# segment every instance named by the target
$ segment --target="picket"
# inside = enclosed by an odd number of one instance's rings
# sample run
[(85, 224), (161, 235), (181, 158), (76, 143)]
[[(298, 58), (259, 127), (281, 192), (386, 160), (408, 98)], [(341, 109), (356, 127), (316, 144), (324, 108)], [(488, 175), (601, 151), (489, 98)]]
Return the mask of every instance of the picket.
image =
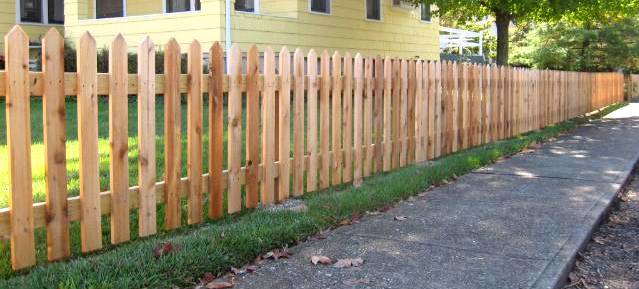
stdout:
[(293, 124), (293, 161), (292, 165), (293, 171), (293, 196), (297, 197), (302, 195), (304, 192), (304, 178), (305, 166), (304, 157), (305, 153), (304, 144), (304, 120), (305, 112), (304, 108), (305, 100), (304, 71), (304, 56), (300, 48), (295, 50), (294, 57), (294, 101)]
[(372, 115), (373, 111), (374, 83), (373, 74), (374, 66), (372, 58), (366, 58), (364, 61), (364, 82), (365, 92), (363, 96), (363, 144), (364, 148), (363, 153), (364, 153), (363, 176), (366, 177), (370, 176), (373, 162), (373, 151), (371, 146), (372, 142), (372, 133), (373, 119)]
[(128, 80), (127, 44), (122, 35), (118, 35), (111, 43), (109, 51), (109, 78), (110, 82), (109, 107), (109, 132), (110, 160), (109, 162), (111, 202), (111, 243), (116, 244), (128, 241), (130, 238), (128, 190), (129, 186), (128, 179), (129, 175), (128, 168), (128, 96), (127, 92)]
[[(267, 47), (264, 52), (264, 88), (262, 96), (262, 163), (261, 202), (264, 204), (272, 204), (275, 200), (275, 172), (273, 164), (275, 160), (276, 150), (276, 113), (275, 74), (276, 70), (275, 59), (275, 54), (271, 48)], [(241, 142), (241, 133), (238, 138)], [(240, 101), (238, 105), (242, 106)]]
[(5, 38), (6, 45), (5, 49), (7, 78), (5, 83), (6, 87), (6, 98), (7, 142), (9, 149), (9, 175), (11, 198), (10, 205), (11, 213), (11, 246), (12, 268), (18, 270), (35, 265), (36, 261), (32, 202), (31, 143), (30, 108), (28, 61), (29, 54), (28, 49), (29, 37), (20, 27), (14, 27)]
[(346, 53), (343, 58), (344, 70), (343, 93), (343, 109), (342, 113), (343, 125), (342, 129), (343, 135), (342, 145), (344, 149), (343, 160), (343, 182), (351, 182), (353, 179), (353, 59), (350, 53)]
[(228, 159), (227, 163), (228, 169), (228, 187), (227, 191), (228, 197), (228, 208), (227, 210), (229, 214), (235, 213), (240, 211), (242, 206), (240, 177), (241, 163), (242, 125), (241, 126), (242, 110), (242, 92), (240, 87), (242, 79), (242, 53), (238, 45), (236, 44), (232, 46), (229, 56), (228, 69), (229, 78), (228, 93), (228, 132), (227, 139), (228, 151), (227, 155)]
[(319, 99), (320, 123), (320, 178), (319, 176), (320, 189), (327, 189), (330, 185), (330, 157), (329, 153), (330, 147), (330, 92), (331, 88), (330, 65), (330, 58), (328, 51), (324, 50), (321, 56), (321, 63), (320, 67), (321, 79)]
[(362, 163), (363, 159), (362, 144), (363, 131), (362, 126), (363, 109), (364, 85), (365, 87), (364, 78), (364, 61), (362, 55), (358, 53), (355, 57), (354, 66), (354, 99), (353, 103), (354, 121), (354, 166), (353, 181), (357, 183), (361, 182), (362, 176)]
[(381, 57), (377, 56), (374, 61), (374, 84), (375, 88), (373, 105), (374, 105), (373, 111), (374, 127), (374, 172), (382, 172), (384, 167), (383, 148), (383, 137), (384, 115), (383, 107), (384, 103), (384, 93), (383, 62)]
[(181, 56), (180, 47), (175, 39), (171, 39), (165, 46), (164, 63), (165, 81), (164, 86), (164, 130), (165, 146), (164, 150), (165, 160), (165, 200), (166, 204), (165, 217), (165, 229), (172, 230), (180, 227), (181, 223), (181, 202), (179, 185), (181, 170), (181, 127), (180, 92), (177, 84), (179, 79), (180, 73)]
[(392, 145), (393, 138), (391, 133), (393, 120), (393, 115), (391, 107), (392, 103), (392, 78), (393, 74), (392, 67), (392, 61), (389, 56), (384, 59), (383, 83), (384, 87), (383, 96), (383, 129), (384, 133), (383, 140), (384, 145), (383, 152), (383, 171), (386, 172), (391, 170), (393, 146)]
[(80, 197), (81, 209), (80, 217), (81, 237), (81, 250), (85, 253), (101, 249), (102, 243), (101, 216), (99, 174), (98, 141), (97, 74), (97, 55), (95, 40), (89, 33), (85, 33), (79, 40), (77, 54), (77, 72), (78, 78), (77, 82), (78, 130), (78, 140), (80, 149), (79, 160)]
[(279, 54), (279, 78), (280, 82), (279, 89), (279, 111), (275, 116), (279, 118), (278, 149), (279, 170), (278, 174), (278, 196), (277, 200), (280, 201), (287, 199), (290, 195), (290, 116), (291, 84), (291, 63), (290, 54), (287, 48), (283, 47)]
[(332, 175), (331, 174), (332, 179), (331, 184), (334, 186), (342, 183), (343, 156), (342, 151), (342, 114), (343, 110), (342, 101), (342, 59), (340, 54), (336, 51), (332, 57), (332, 91), (332, 106), (331, 110), (332, 114), (331, 120), (332, 144), (332, 165), (331, 169)]
[(223, 64), (223, 52), (219, 42), (215, 42), (209, 52), (209, 127), (209, 144), (208, 148), (209, 154), (209, 178), (208, 182), (209, 198), (209, 210), (208, 214), (209, 218), (214, 219), (222, 217), (223, 213), (223, 191), (224, 183), (222, 170), (223, 164), (223, 136), (224, 132), (223, 125), (224, 121), (223, 114), (223, 75), (224, 71)]
[(187, 115), (187, 175), (189, 184), (188, 197), (188, 224), (197, 224), (203, 222), (202, 183), (203, 164), (202, 166), (203, 150), (202, 132), (203, 130), (203, 121), (202, 68), (202, 50), (199, 41), (193, 41), (190, 45), (188, 51), (188, 62), (187, 66), (188, 72)]
[(43, 56), (42, 69), (44, 75), (43, 114), (45, 160), (46, 192), (46, 211), (49, 221), (47, 228), (47, 256), (50, 261), (61, 259), (70, 256), (69, 231), (67, 209), (67, 183), (66, 160), (66, 126), (64, 84), (64, 39), (57, 29), (51, 28), (45, 35), (42, 42), (42, 52)]
[[(203, 76), (202, 50), (197, 40), (188, 45), (186, 74), (182, 74), (180, 46), (173, 38), (164, 46), (164, 73), (155, 73), (155, 47), (147, 36), (137, 48), (137, 73), (128, 73), (128, 47), (123, 37), (117, 36), (109, 47), (109, 73), (97, 73), (95, 40), (88, 34), (83, 35), (78, 45), (77, 73), (64, 73), (63, 37), (53, 29), (43, 39), (43, 72), (29, 72), (25, 65), (28, 55), (26, 36), (18, 27), (9, 34), (5, 49), (7, 60), (6, 70), (0, 72), (0, 96), (6, 97), (11, 199), (10, 208), (0, 209), (0, 237), (11, 237), (12, 265), (15, 270), (35, 264), (35, 228), (47, 228), (48, 260), (56, 260), (70, 256), (69, 222), (80, 221), (81, 251), (90, 252), (102, 248), (101, 216), (110, 216), (111, 243), (126, 242), (130, 237), (130, 209), (139, 209), (139, 237), (156, 235), (157, 204), (164, 204), (167, 231), (181, 226), (182, 197), (187, 199), (188, 224), (203, 222), (203, 200), (209, 198), (208, 218), (222, 218), (225, 204), (231, 213), (296, 196), (352, 181), (359, 186), (364, 177), (534, 130), (623, 100), (625, 79), (618, 73), (584, 73), (536, 70), (473, 64), (357, 56), (322, 53), (320, 60), (312, 49), (305, 61), (300, 48), (292, 56), (285, 47), (279, 52), (279, 67), (273, 50), (265, 48), (263, 72), (259, 72), (260, 56), (256, 46), (249, 46), (245, 61), (238, 45), (232, 46), (225, 70), (224, 52), (218, 42), (209, 49), (208, 76)], [(30, 169), (29, 97), (43, 96), (46, 202), (33, 204)], [(77, 97), (79, 130), (80, 197), (68, 197), (66, 189), (65, 96)], [(109, 104), (110, 183), (108, 191), (100, 192), (98, 145), (98, 96), (107, 96)], [(129, 186), (128, 147), (128, 120), (131, 95), (136, 96), (138, 123), (138, 186)], [(161, 95), (164, 106), (164, 181), (156, 180), (156, 95)], [(181, 94), (186, 94), (187, 145), (186, 176), (181, 176)], [(207, 93), (209, 101), (208, 136), (208, 173), (203, 173), (204, 97)], [(246, 108), (246, 135), (242, 134), (244, 104)], [(228, 160), (227, 170), (222, 166), (225, 153)]]
[(138, 108), (138, 173), (139, 195), (138, 201), (139, 205), (139, 236), (144, 237), (156, 234), (157, 231), (156, 224), (157, 219), (155, 181), (156, 183), (156, 159), (155, 138), (156, 132), (155, 107), (156, 103), (155, 94), (155, 47), (150, 38), (146, 37), (138, 47), (137, 51), (138, 53)]
[(248, 50), (246, 58), (247, 65), (246, 70), (246, 143), (245, 188), (246, 197), (245, 198), (247, 208), (255, 208), (259, 201), (258, 193), (259, 191), (259, 175), (260, 153), (260, 103), (258, 83), (259, 77), (259, 57), (257, 47), (253, 44)]

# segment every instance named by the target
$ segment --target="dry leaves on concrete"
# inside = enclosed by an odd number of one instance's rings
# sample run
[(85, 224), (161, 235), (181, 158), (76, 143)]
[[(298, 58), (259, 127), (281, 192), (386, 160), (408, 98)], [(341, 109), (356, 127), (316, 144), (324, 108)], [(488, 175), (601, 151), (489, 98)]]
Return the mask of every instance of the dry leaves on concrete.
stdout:
[(329, 265), (333, 263), (333, 262), (329, 257), (325, 256), (312, 256), (311, 259), (311, 263), (315, 265), (321, 264), (324, 265)]
[(351, 259), (352, 258), (348, 258), (344, 259), (341, 259), (337, 260), (333, 266), (336, 268), (344, 268), (357, 267), (361, 266), (364, 262), (365, 261), (361, 258), (357, 258)]

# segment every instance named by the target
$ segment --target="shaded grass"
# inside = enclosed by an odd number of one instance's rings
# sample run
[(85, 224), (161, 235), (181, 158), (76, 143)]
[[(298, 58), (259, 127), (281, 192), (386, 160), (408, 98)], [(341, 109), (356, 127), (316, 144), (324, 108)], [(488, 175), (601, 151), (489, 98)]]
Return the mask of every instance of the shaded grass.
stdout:
[[(469, 172), (505, 156), (511, 155), (534, 143), (543, 142), (573, 128), (579, 123), (587, 121), (623, 106), (623, 104), (610, 107), (599, 115), (568, 121), (510, 139), (459, 152), (430, 163), (411, 166), (389, 173), (367, 178), (361, 187), (356, 188), (349, 185), (345, 185), (318, 193), (307, 194), (302, 198), (309, 209), (305, 212), (270, 212), (259, 210), (243, 213), (195, 227), (189, 227), (137, 241), (82, 258), (75, 258), (68, 261), (37, 266), (24, 274), (0, 281), (0, 288), (168, 288), (175, 284), (184, 285), (186, 278), (199, 277), (205, 272), (217, 273), (226, 271), (232, 266), (240, 266), (251, 261), (254, 257), (269, 250), (296, 243), (322, 230), (336, 226), (343, 220), (350, 218), (354, 212), (361, 213), (374, 210), (417, 194), (430, 186)], [(161, 242), (170, 242), (178, 246), (178, 250), (171, 254), (158, 258), (153, 257), (153, 247)]]

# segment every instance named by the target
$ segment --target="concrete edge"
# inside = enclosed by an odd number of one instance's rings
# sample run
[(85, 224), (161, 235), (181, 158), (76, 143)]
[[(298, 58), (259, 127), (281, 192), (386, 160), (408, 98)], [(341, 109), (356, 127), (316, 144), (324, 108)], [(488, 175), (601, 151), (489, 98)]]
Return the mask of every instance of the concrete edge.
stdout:
[(533, 289), (561, 289), (566, 283), (569, 274), (574, 268), (578, 253), (583, 250), (590, 241), (594, 233), (602, 222), (606, 219), (611, 208), (617, 202), (617, 197), (627, 186), (631, 180), (634, 169), (639, 162), (639, 152), (632, 158), (633, 162), (624, 169), (626, 173), (622, 182), (618, 183), (618, 187), (614, 194), (606, 195), (602, 196), (583, 218), (587, 220), (596, 220), (589, 226), (585, 224), (574, 229), (576, 230), (563, 245), (560, 250), (551, 260), (541, 272), (530, 288)]

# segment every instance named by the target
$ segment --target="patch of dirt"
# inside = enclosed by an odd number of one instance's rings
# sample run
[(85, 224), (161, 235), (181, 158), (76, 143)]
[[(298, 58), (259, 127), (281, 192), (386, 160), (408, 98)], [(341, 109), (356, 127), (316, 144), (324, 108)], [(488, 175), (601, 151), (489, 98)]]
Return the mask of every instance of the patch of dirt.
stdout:
[(584, 251), (580, 252), (576, 262), (575, 269), (570, 273), (568, 283), (563, 289), (639, 289), (639, 172), (635, 172), (632, 180), (626, 191), (620, 196), (618, 204), (611, 212), (606, 222), (601, 225)]

